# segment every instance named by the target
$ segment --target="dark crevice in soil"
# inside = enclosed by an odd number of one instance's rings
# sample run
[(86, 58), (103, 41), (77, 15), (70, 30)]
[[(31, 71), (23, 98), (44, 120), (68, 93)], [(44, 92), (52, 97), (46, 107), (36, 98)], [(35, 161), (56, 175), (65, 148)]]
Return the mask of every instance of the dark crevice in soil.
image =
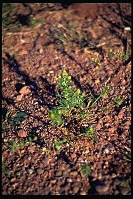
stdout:
[(65, 153), (64, 151), (61, 151), (59, 155), (57, 155), (57, 160), (62, 159), (72, 168), (74, 167), (74, 164), (71, 163), (68, 157)]
[[(8, 105), (12, 105), (14, 108), (20, 112), (22, 110), (16, 106), (16, 104), (12, 99), (4, 97), (3, 95), (2, 97), (2, 99), (4, 102), (5, 100)], [(25, 112), (26, 114), (34, 119), (42, 122), (45, 128), (48, 124), (50, 123), (47, 123), (41, 119), (37, 116), (33, 116), (26, 111)]]
[(15, 72), (20, 76), (22, 77), (25, 82), (25, 85), (30, 86), (31, 90), (33, 90), (35, 92), (39, 89), (38, 85), (36, 84), (38, 83), (36, 83), (30, 79), (29, 75), (21, 69), (21, 66), (20, 66), (15, 58), (11, 56), (7, 53), (6, 54), (7, 59), (4, 59), (5, 63), (7, 63), (10, 69)]

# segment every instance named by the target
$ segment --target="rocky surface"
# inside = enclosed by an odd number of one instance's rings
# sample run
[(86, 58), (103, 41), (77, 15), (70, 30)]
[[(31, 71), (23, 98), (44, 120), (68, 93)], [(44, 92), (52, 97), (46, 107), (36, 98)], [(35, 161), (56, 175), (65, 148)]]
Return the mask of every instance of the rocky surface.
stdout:
[[(4, 195), (131, 195), (131, 133), (130, 129), (131, 123), (131, 54), (131, 34), (130, 30), (131, 24), (131, 3), (126, 3), (88, 4), (81, 3), (79, 4), (65, 5), (58, 3), (17, 3), (13, 5), (16, 10), (14, 16), (29, 16), (36, 19), (43, 19), (43, 21), (36, 23), (33, 28), (24, 24), (20, 27), (8, 26), (2, 30), (2, 96), (2, 193)], [(95, 98), (102, 92), (105, 85), (109, 87), (110, 91), (103, 99), (98, 101), (97, 105), (93, 109), (86, 124), (94, 126), (97, 140), (96, 142), (84, 136), (75, 135), (70, 128), (64, 131), (59, 128), (53, 128), (48, 117), (48, 110), (56, 106), (57, 81), (57, 77), (64, 69), (72, 76), (75, 81), (77, 86), (88, 96), (91, 92)], [(54, 148), (54, 141), (60, 138), (66, 138), (67, 140), (58, 151)], [(85, 175), (81, 172), (83, 165), (87, 165), (90, 169), (90, 173)], [(21, 121), (19, 126), (10, 121), (15, 121), (16, 116)], [(117, 106), (115, 99), (121, 97), (121, 103)], [(118, 52), (123, 52), (129, 56), (125, 57), (120, 56)], [(26, 115), (17, 116), (18, 112), (25, 112)]]

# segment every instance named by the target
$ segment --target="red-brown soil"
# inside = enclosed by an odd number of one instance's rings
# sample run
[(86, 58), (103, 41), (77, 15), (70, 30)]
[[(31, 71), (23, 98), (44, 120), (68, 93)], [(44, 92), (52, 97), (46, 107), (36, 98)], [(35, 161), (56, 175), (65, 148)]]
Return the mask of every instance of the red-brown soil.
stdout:
[[(2, 165), (3, 169), (2, 176), (2, 194), (5, 195), (131, 195), (131, 133), (130, 129), (131, 121), (131, 42), (131, 3), (126, 3), (88, 4), (82, 3), (65, 6), (58, 3), (12, 3), (16, 13), (10, 17), (19, 16), (21, 20), (29, 17), (43, 20), (37, 23), (34, 27), (24, 24), (20, 28), (14, 25), (4, 27), (2, 31), (2, 155), (3, 161)], [(103, 90), (104, 86), (108, 86), (110, 91), (104, 98), (99, 100), (93, 110), (85, 124), (94, 126), (97, 142), (73, 132), (71, 128), (64, 130), (58, 127), (52, 127), (50, 119), (48, 117), (48, 110), (56, 107), (56, 94), (58, 90), (57, 77), (64, 69), (71, 75), (77, 87), (89, 97), (90, 91), (95, 99)], [(11, 122), (18, 112), (24, 112), (26, 113), (26, 120), (22, 121), (19, 126), (14, 126)], [(59, 151), (54, 148), (54, 140), (58, 140), (65, 137), (67, 140)], [(88, 165), (91, 171), (89, 175), (83, 175), (81, 169), (84, 164)], [(17, 143), (25, 142), (25, 144), (12, 151), (10, 141)], [(30, 142), (26, 142), (26, 138), (37, 136), (37, 140)], [(122, 100), (121, 104), (116, 106), (115, 99), (120, 97)], [(114, 56), (113, 52), (118, 56), (118, 52), (123, 52), (127, 57)], [(78, 124), (71, 124), (75, 129)], [(96, 57), (98, 61), (93, 61)], [(11, 113), (11, 118), (7, 115)]]

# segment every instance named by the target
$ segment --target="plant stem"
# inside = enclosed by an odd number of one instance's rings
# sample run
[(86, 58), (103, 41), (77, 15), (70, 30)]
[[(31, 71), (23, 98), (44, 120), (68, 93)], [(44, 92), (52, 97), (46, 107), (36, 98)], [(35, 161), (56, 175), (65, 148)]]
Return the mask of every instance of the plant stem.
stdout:
[(110, 89), (106, 86), (105, 85), (104, 90), (99, 96), (92, 104), (90, 107), (90, 108), (94, 107), (98, 100), (104, 96), (109, 90)]

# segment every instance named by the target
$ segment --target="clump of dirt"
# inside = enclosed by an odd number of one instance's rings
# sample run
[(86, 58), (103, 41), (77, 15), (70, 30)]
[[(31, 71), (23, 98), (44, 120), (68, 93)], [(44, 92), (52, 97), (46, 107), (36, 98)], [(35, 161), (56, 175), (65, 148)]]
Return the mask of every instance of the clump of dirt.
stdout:
[[(92, 195), (131, 195), (131, 133), (130, 129), (131, 123), (131, 86), (130, 82), (131, 78), (131, 3), (98, 3), (100, 4), (78, 3), (67, 5), (56, 3), (13, 3), (9, 5), (4, 4), (4, 14), (2, 18), (4, 25), (2, 31), (2, 128), (2, 195), (9, 195)], [(69, 125), (53, 127), (50, 119), (48, 116), (49, 111), (57, 107), (58, 101), (57, 94), (59, 91), (57, 77), (62, 74), (63, 69), (70, 75), (76, 89), (78, 89), (87, 96), (87, 104), (91, 98), (93, 102), (96, 101), (95, 106), (90, 109), (86, 106), (86, 111), (89, 111), (88, 119), (84, 120), (84, 128), (78, 123), (68, 117)], [(106, 95), (98, 99), (106, 86), (110, 89)], [(92, 139), (95, 132), (96, 139)], [(8, 11), (13, 9), (13, 13)]]

